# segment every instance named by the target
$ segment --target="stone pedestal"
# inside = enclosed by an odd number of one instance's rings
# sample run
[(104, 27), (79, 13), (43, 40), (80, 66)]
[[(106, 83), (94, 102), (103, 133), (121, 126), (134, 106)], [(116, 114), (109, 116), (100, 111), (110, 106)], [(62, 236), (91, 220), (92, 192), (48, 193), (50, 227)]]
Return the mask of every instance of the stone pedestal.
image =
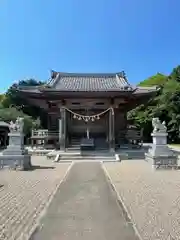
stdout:
[(161, 168), (169, 168), (167, 167), (176, 168), (177, 166), (177, 157), (172, 150), (168, 147), (167, 143), (167, 139), (168, 133), (166, 132), (154, 132), (156, 133), (152, 133), (151, 135), (153, 139), (153, 143), (151, 148), (147, 154), (145, 154), (146, 156), (146, 160), (152, 164), (152, 168), (156, 168), (154, 169)]
[(8, 134), (9, 138), (9, 144), (0, 157), (1, 166), (4, 167), (4, 166), (8, 166), (11, 168), (25, 170), (27, 170), (31, 168), (31, 156), (29, 155), (27, 150), (25, 150), (24, 145), (24, 135), (21, 131), (16, 130), (12, 131)]

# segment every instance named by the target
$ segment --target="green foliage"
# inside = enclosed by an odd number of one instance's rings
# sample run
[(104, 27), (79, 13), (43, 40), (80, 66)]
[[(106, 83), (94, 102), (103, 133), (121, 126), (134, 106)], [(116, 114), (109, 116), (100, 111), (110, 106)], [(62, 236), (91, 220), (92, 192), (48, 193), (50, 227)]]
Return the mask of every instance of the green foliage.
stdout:
[(39, 108), (33, 107), (28, 105), (30, 104), (26, 102), (24, 98), (21, 98), (21, 96), (17, 90), (18, 87), (27, 86), (25, 87), (32, 86), (39, 86), (44, 84), (44, 82), (33, 80), (35, 79), (30, 79), (28, 80), (22, 80), (17, 83), (14, 83), (7, 91), (5, 95), (3, 100), (2, 101), (3, 106), (6, 108), (12, 106), (12, 105), (18, 107), (18, 106), (27, 105), (26, 109), (24, 109), (25, 113), (34, 117), (36, 117), (39, 110)]
[(16, 117), (23, 117), (24, 119), (24, 130), (25, 134), (29, 134), (31, 129), (33, 126), (33, 122), (34, 122), (32, 118), (32, 117), (29, 116), (25, 114), (21, 111), (19, 111), (15, 108), (0, 108), (0, 120), (2, 121), (6, 121), (4, 122), (10, 123), (10, 121), (14, 121), (18, 118)]
[(36, 118), (41, 117), (42, 112), (40, 108), (35, 106), (31, 106), (26, 100), (27, 99), (22, 98), (18, 91), (17, 90), (18, 87), (27, 86), (25, 87), (35, 86), (39, 86), (44, 84), (44, 82), (33, 80), (35, 79), (31, 79), (27, 80), (23, 80), (13, 84), (7, 91), (2, 100), (2, 105), (4, 108), (15, 107), (18, 109), (22, 110), (24, 114), (31, 116), (34, 119), (38, 119)]
[(2, 102), (4, 98), (4, 94), (0, 94), (0, 104)]
[[(142, 105), (134, 109), (128, 113), (128, 119), (133, 120), (135, 124), (139, 127), (144, 128), (144, 134), (149, 141), (150, 134), (152, 129), (151, 122), (153, 117), (159, 117), (162, 121), (166, 121), (168, 129), (169, 135), (169, 140), (172, 142), (180, 142), (179, 136), (180, 118), (180, 66), (177, 67), (173, 69), (172, 73), (168, 77), (164, 76), (156, 75), (146, 80), (139, 85), (142, 86), (150, 86), (153, 82), (157, 85), (161, 85), (161, 88), (156, 97), (150, 100), (146, 105)], [(163, 84), (156, 84), (161, 83)]]
[(173, 79), (177, 81), (178, 82), (180, 82), (180, 66), (176, 66), (178, 67), (174, 68), (170, 75), (170, 79)]
[(14, 121), (16, 120), (18, 116), (24, 118), (24, 131), (26, 135), (29, 135), (32, 128), (37, 127), (35, 128), (40, 127), (40, 122), (39, 118), (41, 114), (41, 112), (40, 108), (32, 106), (23, 98), (22, 99), (17, 89), (18, 87), (23, 86), (27, 86), (25, 87), (32, 86), (37, 86), (42, 85), (45, 83), (44, 82), (33, 80), (35, 79), (30, 79), (28, 80), (23, 80), (13, 84), (7, 91), (5, 94), (0, 95), (0, 119), (3, 121), (7, 122)]
[(33, 121), (33, 123), (32, 128), (35, 129), (39, 129), (41, 127), (41, 123), (40, 118), (37, 118), (37, 119)]
[(144, 87), (146, 87), (157, 86), (155, 85), (159, 86), (163, 85), (167, 80), (167, 76), (164, 75), (160, 73), (157, 73), (157, 74), (151, 77), (150, 77), (147, 79), (139, 83), (139, 86)]

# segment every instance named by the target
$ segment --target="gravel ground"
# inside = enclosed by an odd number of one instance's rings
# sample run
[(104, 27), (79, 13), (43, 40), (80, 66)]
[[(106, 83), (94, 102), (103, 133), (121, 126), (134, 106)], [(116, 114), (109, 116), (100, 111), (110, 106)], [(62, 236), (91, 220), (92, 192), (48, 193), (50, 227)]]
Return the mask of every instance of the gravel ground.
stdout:
[(138, 230), (139, 233), (143, 240), (180, 240), (180, 170), (161, 170), (153, 171), (150, 165), (144, 161), (140, 160), (130, 160), (128, 161), (123, 161), (120, 163), (104, 163), (104, 166), (108, 173), (114, 185), (125, 205), (133, 222)]
[(23, 171), (1, 170), (0, 173), (0, 184), (4, 184), (0, 189), (0, 240), (26, 240), (31, 232), (35, 228), (39, 218), (47, 206), (48, 203), (51, 199), (66, 173), (71, 164), (55, 164), (50, 161), (48, 161), (43, 157), (32, 157), (32, 161), (33, 165), (36, 165), (32, 171)]
[(138, 240), (133, 229), (131, 224), (128, 223), (124, 212), (117, 202), (117, 197), (105, 175), (100, 163), (96, 162), (76, 162), (73, 166), (65, 181), (61, 185), (53, 199), (44, 217), (41, 221), (39, 228), (30, 240)]

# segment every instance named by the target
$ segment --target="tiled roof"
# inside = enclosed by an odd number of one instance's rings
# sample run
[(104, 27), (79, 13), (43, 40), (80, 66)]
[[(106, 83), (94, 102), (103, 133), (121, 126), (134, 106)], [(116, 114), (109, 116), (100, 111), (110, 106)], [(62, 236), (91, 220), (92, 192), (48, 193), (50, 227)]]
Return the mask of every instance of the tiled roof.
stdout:
[(53, 89), (61, 91), (86, 91), (91, 92), (106, 91), (130, 91), (134, 90), (132, 88), (126, 79), (126, 78), (123, 72), (122, 73), (112, 74), (87, 74), (59, 73), (53, 74), (53, 76), (47, 85), (48, 86)]
[(136, 87), (129, 84), (124, 73), (125, 72), (110, 74), (84, 74), (66, 73), (56, 72), (52, 71), (51, 78), (47, 84), (43, 86), (27, 86), (19, 87), (18, 89), (20, 92), (34, 94), (42, 94), (47, 91), (51, 92), (55, 91), (63, 93), (72, 92), (76, 93), (81, 92), (87, 92), (91, 93), (99, 92), (103, 93), (104, 92), (116, 92), (121, 94), (121, 92), (129, 92), (135, 95), (139, 96), (143, 96), (147, 94), (151, 94), (157, 91), (156, 85), (155, 87)]
[(9, 124), (3, 121), (0, 121), (0, 127), (9, 127)]

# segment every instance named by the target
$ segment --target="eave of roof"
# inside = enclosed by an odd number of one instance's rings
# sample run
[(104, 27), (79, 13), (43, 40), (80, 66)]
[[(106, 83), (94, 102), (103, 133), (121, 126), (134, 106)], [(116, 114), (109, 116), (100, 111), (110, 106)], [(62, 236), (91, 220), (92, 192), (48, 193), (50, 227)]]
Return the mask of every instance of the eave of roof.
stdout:
[(135, 91), (133, 93), (134, 95), (138, 95), (151, 94), (156, 93), (158, 91), (158, 87), (156, 86), (152, 86), (154, 87), (137, 87)]
[(9, 124), (3, 121), (0, 121), (0, 127), (5, 127), (9, 128)]
[(42, 92), (38, 89), (18, 89), (19, 92), (26, 93), (30, 93), (41, 94)]
[(47, 84), (42, 86), (31, 86), (19, 87), (18, 91), (24, 94), (29, 94), (33, 96), (38, 95), (52, 95), (50, 94), (62, 96), (70, 94), (74, 96), (86, 94), (91, 95), (103, 95), (103, 92), (106, 96), (110, 95), (114, 95), (120, 96), (125, 94), (137, 96), (146, 95), (150, 95), (155, 92), (157, 92), (157, 87), (134, 87), (129, 84), (127, 80), (124, 72), (116, 73), (102, 73), (104, 74), (97, 73), (93, 74), (87, 73), (64, 73), (52, 71), (51, 78)]
[(121, 91), (117, 90), (111, 91), (72, 91), (63, 91), (49, 88), (33, 89), (20, 89), (19, 91), (23, 94), (29, 94), (34, 96), (47, 95), (70, 96), (74, 96), (74, 97), (79, 95), (86, 96), (97, 95), (104, 96), (102, 95), (109, 96), (114, 96), (118, 97), (125, 95), (131, 95), (139, 97), (145, 95), (151, 95), (157, 92), (157, 88), (155, 87), (138, 87), (131, 91)]

